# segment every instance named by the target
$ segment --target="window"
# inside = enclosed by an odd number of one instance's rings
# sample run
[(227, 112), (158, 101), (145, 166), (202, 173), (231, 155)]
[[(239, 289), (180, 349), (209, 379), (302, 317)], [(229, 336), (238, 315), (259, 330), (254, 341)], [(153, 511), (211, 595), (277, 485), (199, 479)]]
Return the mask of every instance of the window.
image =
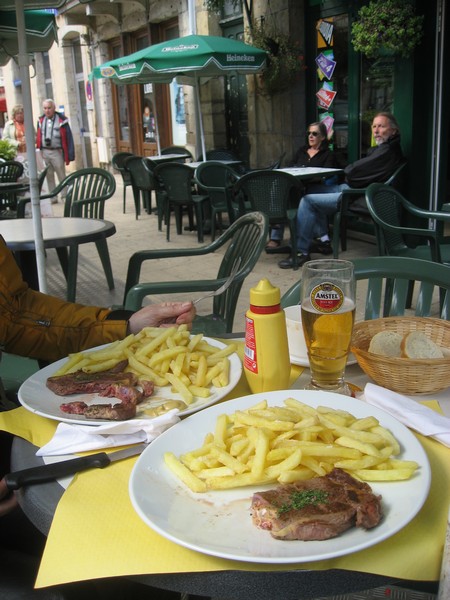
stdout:
[[(73, 39), (72, 44), (72, 57), (76, 87), (76, 93), (77, 117), (81, 135), (81, 148), (83, 160), (83, 166), (86, 167), (92, 166), (92, 152), (90, 136), (90, 129), (87, 106), (84, 69), (83, 68), (83, 59), (82, 52), (85, 47), (80, 45), (80, 38), (78, 37)], [(75, 118), (74, 114), (71, 119)]]
[(53, 89), (52, 82), (50, 65), (49, 56), (48, 52), (43, 52), (42, 55), (44, 71), (45, 87), (45, 94), (46, 98), (53, 98)]
[[(126, 86), (117, 86), (113, 87), (116, 94), (118, 107), (118, 111), (120, 134), (120, 140), (126, 142), (130, 141), (128, 118), (128, 112), (127, 93)], [(121, 57), (121, 47), (118, 45), (114, 45), (112, 49), (113, 58), (117, 58)]]
[(183, 86), (178, 84), (175, 80), (170, 85), (171, 118), (172, 132), (173, 141), (174, 145), (179, 145), (184, 146), (187, 141), (186, 123)]
[(364, 155), (372, 144), (372, 139), (371, 126), (374, 115), (378, 112), (383, 111), (392, 112), (393, 108), (394, 84), (394, 68), (395, 60), (393, 56), (385, 57), (383, 56), (374, 60), (362, 59), (361, 86), (360, 94), (361, 118), (361, 151)]

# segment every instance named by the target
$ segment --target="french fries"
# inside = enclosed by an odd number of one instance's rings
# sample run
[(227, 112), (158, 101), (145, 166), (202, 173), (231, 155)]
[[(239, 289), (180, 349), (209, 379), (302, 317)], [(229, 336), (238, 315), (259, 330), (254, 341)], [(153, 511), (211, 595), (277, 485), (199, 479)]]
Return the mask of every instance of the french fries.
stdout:
[(166, 452), (164, 457), (167, 467), (192, 490), (197, 492), (271, 483), (289, 483), (327, 474), (335, 467), (344, 469), (357, 478), (367, 481), (398, 481), (411, 478), (419, 466), (416, 462), (394, 458), (400, 454), (400, 445), (391, 432), (385, 428), (373, 417), (357, 418), (347, 412), (326, 407), (313, 408), (293, 398), (284, 400), (284, 406), (270, 407), (266, 401), (245, 410), (239, 410), (232, 414), (222, 414), (217, 417), (214, 432), (207, 434), (202, 446), (178, 457)]
[(133, 372), (142, 380), (152, 380), (157, 387), (171, 386), (171, 391), (179, 394), (187, 405), (191, 404), (195, 398), (208, 398), (211, 394), (211, 386), (224, 387), (229, 384), (230, 369), (229, 356), (237, 350), (235, 344), (231, 344), (222, 349), (208, 343), (200, 333), (191, 337), (186, 325), (164, 329), (153, 327), (147, 327), (137, 334), (130, 334), (124, 340), (113, 342), (104, 348), (71, 354), (68, 359), (54, 375), (62, 375), (81, 370), (88, 372), (97, 372), (111, 369), (123, 360), (128, 360), (127, 370)]

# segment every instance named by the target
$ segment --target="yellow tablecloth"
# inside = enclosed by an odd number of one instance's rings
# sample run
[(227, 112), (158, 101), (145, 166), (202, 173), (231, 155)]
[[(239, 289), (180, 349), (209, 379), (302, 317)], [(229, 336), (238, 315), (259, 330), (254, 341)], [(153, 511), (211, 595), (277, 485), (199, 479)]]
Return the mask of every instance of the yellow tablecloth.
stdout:
[[(128, 575), (231, 570), (274, 571), (297, 569), (345, 569), (415, 580), (438, 580), (450, 497), (450, 454), (448, 449), (434, 441), (418, 436), (428, 455), (432, 470), (432, 484), (428, 499), (417, 517), (396, 535), (373, 547), (350, 555), (328, 560), (290, 565), (262, 565), (227, 560), (209, 556), (181, 547), (160, 536), (142, 522), (133, 509), (128, 494), (129, 476), (137, 458), (117, 462), (105, 469), (88, 471), (76, 476), (64, 494), (57, 508), (37, 577), (36, 588), (87, 579)], [(57, 423), (20, 408), (0, 415), (0, 428), (20, 436), (39, 446), (47, 442), (54, 433)], [(244, 376), (229, 398), (249, 394)], [(292, 367), (292, 381), (297, 378), (302, 369)]]

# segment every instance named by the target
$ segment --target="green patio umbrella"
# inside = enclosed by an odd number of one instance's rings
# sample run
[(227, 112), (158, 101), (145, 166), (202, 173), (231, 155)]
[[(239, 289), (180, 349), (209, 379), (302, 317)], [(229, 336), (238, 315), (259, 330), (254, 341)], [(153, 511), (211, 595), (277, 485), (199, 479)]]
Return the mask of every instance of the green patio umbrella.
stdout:
[[(118, 84), (166, 83), (177, 77), (187, 78), (195, 86), (198, 114), (201, 115), (198, 88), (198, 77), (206, 77), (237, 74), (251, 74), (260, 72), (265, 67), (267, 54), (264, 50), (252, 46), (240, 41), (218, 36), (196, 35), (189, 35), (153, 45), (127, 56), (112, 60), (94, 68), (93, 75), (97, 78), (107, 78)], [(203, 157), (206, 153), (202, 120), (200, 117), (200, 133)]]
[[(48, 50), (57, 38), (57, 30), (54, 15), (48, 12), (40, 10), (28, 10), (24, 12), (25, 20), (25, 33), (28, 53), (43, 52)], [(18, 54), (19, 50), (17, 20), (15, 11), (0, 9), (0, 66), (5, 65), (10, 59)]]

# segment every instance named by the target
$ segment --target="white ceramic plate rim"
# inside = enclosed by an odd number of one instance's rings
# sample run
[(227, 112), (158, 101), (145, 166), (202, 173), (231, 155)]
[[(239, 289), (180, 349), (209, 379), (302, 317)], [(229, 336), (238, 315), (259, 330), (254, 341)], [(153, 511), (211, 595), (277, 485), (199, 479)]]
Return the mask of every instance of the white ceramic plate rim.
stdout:
[[(297, 390), (288, 390), (247, 396), (208, 408), (179, 423), (164, 433), (151, 444), (138, 459), (130, 476), (129, 491), (132, 504), (143, 521), (162, 536), (182, 546), (206, 554), (232, 560), (260, 563), (299, 563), (332, 558), (352, 553), (374, 545), (393, 535), (408, 524), (420, 510), (428, 495), (431, 479), (431, 471), (426, 453), (417, 438), (402, 424), (385, 412), (362, 401), (328, 392)], [(374, 492), (382, 495), (385, 517), (377, 527), (369, 531), (359, 528), (352, 528), (337, 538), (324, 541), (282, 541), (273, 539), (269, 533), (258, 529), (251, 523), (250, 508), (252, 494), (265, 486), (194, 494), (165, 467), (163, 456), (167, 450), (177, 455), (200, 446), (206, 433), (213, 431), (217, 415), (225, 413), (229, 414), (253, 405), (264, 398), (272, 405), (281, 405), (286, 397), (292, 397), (315, 407), (319, 405), (343, 408), (357, 417), (374, 416), (394, 433), (402, 448), (402, 457), (417, 461), (420, 466), (417, 474), (409, 481), (375, 483), (371, 485)]]
[[(298, 356), (291, 354), (290, 355), (290, 363), (299, 366), (309, 367), (309, 361), (307, 356)], [(351, 353), (349, 353), (348, 359), (346, 365), (350, 366), (357, 363), (357, 360), (355, 356)]]
[[(68, 396), (58, 396), (45, 386), (47, 378), (57, 371), (69, 358), (64, 358), (35, 373), (24, 382), (19, 389), (18, 396), (20, 403), (27, 409), (39, 415), (58, 421), (72, 424), (93, 425), (103, 425), (113, 421), (89, 419), (79, 415), (70, 415), (62, 412), (59, 406), (63, 403), (81, 400), (89, 404), (94, 403), (105, 404), (114, 403), (114, 399), (100, 397), (96, 394), (80, 394)], [(186, 409), (179, 412), (179, 416), (186, 416), (211, 405), (223, 398), (238, 384), (242, 373), (242, 363), (236, 352), (229, 356), (230, 362), (230, 380), (228, 385), (222, 388), (212, 387), (212, 394), (207, 398), (197, 398)], [(163, 401), (169, 399), (181, 399), (180, 394), (170, 392), (170, 386), (156, 388), (151, 398), (152, 401)], [(223, 342), (207, 337), (202, 337), (206, 342), (221, 349), (227, 346)], [(149, 419), (147, 415), (143, 414), (131, 420), (140, 419)], [(93, 349), (99, 349), (109, 346), (106, 344)]]

